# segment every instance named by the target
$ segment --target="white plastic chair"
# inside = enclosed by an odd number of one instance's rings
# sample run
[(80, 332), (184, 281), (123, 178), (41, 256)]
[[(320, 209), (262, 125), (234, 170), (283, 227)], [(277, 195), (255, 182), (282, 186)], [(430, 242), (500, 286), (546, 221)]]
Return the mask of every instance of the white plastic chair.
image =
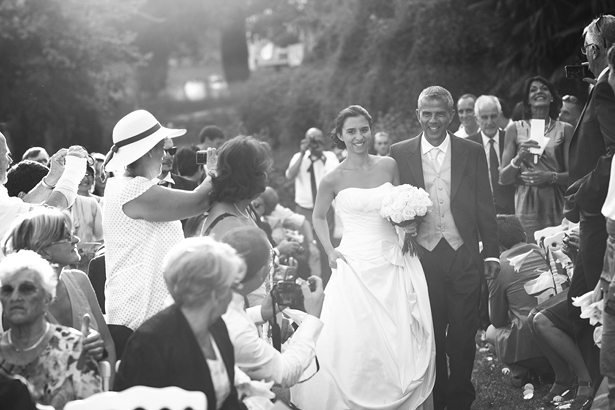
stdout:
[(121, 392), (104, 392), (93, 395), (86, 399), (74, 401), (67, 403), (63, 410), (133, 410), (140, 408), (147, 410), (160, 410), (164, 408), (171, 410), (184, 410), (188, 409), (197, 410), (207, 410), (207, 400), (204, 392), (194, 391), (188, 391), (174, 386), (162, 388), (155, 388), (143, 386), (135, 386)]
[(102, 389), (104, 392), (109, 391), (109, 384), (111, 373), (111, 366), (109, 362), (105, 361), (100, 361), (102, 362), (98, 362), (99, 372), (102, 379)]

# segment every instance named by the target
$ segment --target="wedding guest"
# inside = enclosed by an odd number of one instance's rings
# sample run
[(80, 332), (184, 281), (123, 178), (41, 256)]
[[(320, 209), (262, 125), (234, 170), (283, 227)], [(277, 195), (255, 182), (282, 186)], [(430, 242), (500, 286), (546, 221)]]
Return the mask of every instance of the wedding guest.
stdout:
[[(600, 366), (601, 374), (607, 378), (609, 393), (609, 402), (610, 408), (615, 408), (615, 278), (615, 178), (610, 178), (606, 199), (601, 213), (606, 217), (606, 229), (609, 236), (606, 245), (606, 249), (602, 273), (599, 283), (603, 291), (604, 297), (603, 325), (602, 340), (600, 351)], [(615, 46), (611, 46), (607, 55), (609, 69), (608, 82), (615, 94)], [(615, 162), (611, 163), (611, 175), (615, 175)]]
[(162, 160), (161, 171), (158, 177), (158, 185), (159, 185), (171, 188), (191, 191), (198, 186), (198, 182), (181, 176), (173, 172), (174, 157), (178, 148), (173, 144), (173, 140), (170, 138), (165, 138), (163, 146), (164, 155)]
[(48, 166), (50, 158), (49, 154), (47, 152), (44, 148), (40, 147), (32, 147), (25, 151), (22, 157), (22, 160), (29, 160), (37, 162), (45, 166)]
[[(528, 282), (539, 277), (541, 272), (549, 269), (542, 250), (538, 245), (526, 243), (526, 235), (518, 218), (513, 215), (497, 215), (500, 247), (503, 251), (500, 256), (500, 262), (501, 270), (497, 277), (488, 281), (489, 291), (489, 316), (492, 323), (487, 330), (487, 341), (494, 346), (498, 358), (510, 368), (512, 376), (519, 386), (529, 379), (532, 372), (540, 376), (550, 371), (551, 366), (541, 350), (535, 342), (527, 323), (529, 314), (537, 304), (537, 299), (526, 292), (524, 286)], [(513, 265), (510, 259), (531, 252), (519, 265)]]
[(9, 168), (7, 175), (7, 180), (4, 186), (6, 189), (9, 196), (14, 197), (22, 198), (25, 196), (40, 183), (43, 178), (49, 173), (49, 168), (37, 162), (27, 160), (23, 160)]
[(236, 365), (253, 379), (271, 381), (286, 387), (296, 384), (315, 356), (316, 342), (323, 326), (319, 319), (324, 297), (321, 278), (311, 277), (316, 286), (314, 291), (310, 291), (307, 281), (302, 283), (301, 288), (307, 314), (281, 354), (260, 336), (255, 325), (271, 318), (273, 314), (273, 306), (261, 306), (245, 310), (245, 297), (265, 281), (269, 271), (269, 247), (265, 235), (257, 228), (243, 227), (231, 230), (220, 240), (232, 246), (244, 260), (246, 264), (246, 274), (234, 294), (228, 309), (223, 318), (228, 328), (229, 336), (234, 348)]
[(470, 140), (479, 143), (484, 149), (486, 154), (488, 165), (488, 170), (490, 177), (490, 184), (496, 211), (496, 214), (515, 214), (514, 193), (515, 190), (513, 186), (504, 186), (499, 183), (499, 173), (502, 156), (504, 150), (505, 132), (499, 129), (498, 122), (502, 114), (500, 103), (496, 96), (482, 95), (475, 101), (475, 115), (480, 131), (467, 137)]
[(129, 340), (120, 365), (113, 390), (121, 391), (137, 385), (155, 387), (176, 386), (189, 391), (201, 391), (207, 396), (207, 409), (233, 410), (246, 408), (239, 400), (234, 386), (235, 366), (233, 348), (226, 326), (221, 317), (226, 310), (232, 298), (232, 286), (241, 280), (245, 272), (244, 262), (232, 247), (207, 237), (185, 239), (171, 248), (163, 260), (163, 276), (169, 291), (175, 303), (152, 317), (136, 330)]
[(174, 158), (174, 167), (179, 175), (183, 177), (194, 181), (201, 182), (204, 177), (204, 167), (196, 162), (196, 154), (199, 148), (195, 146), (183, 146), (178, 148)]
[(374, 148), (377, 155), (382, 156), (388, 156), (391, 144), (391, 140), (389, 134), (385, 132), (381, 131), (382, 132), (377, 132), (374, 136)]
[[(557, 121), (561, 100), (552, 84), (543, 77), (537, 76), (526, 80), (523, 89), (524, 120), (514, 121), (506, 130), (505, 143), (500, 174), (500, 183), (504, 185), (515, 184), (515, 213), (521, 222), (530, 242), (534, 242), (534, 232), (546, 227), (559, 225), (563, 219), (564, 193), (568, 183), (568, 150), (573, 130), (571, 125)], [(532, 150), (539, 149), (539, 143), (530, 137), (532, 119), (544, 119), (544, 137), (549, 138), (542, 154), (533, 154)]]
[[(318, 186), (325, 175), (337, 167), (339, 160), (333, 152), (326, 150), (325, 138), (321, 130), (311, 127), (306, 133), (305, 137), (300, 143), (300, 151), (293, 156), (285, 173), (287, 180), (294, 180), (295, 194), (295, 212), (305, 216), (308, 221), (312, 224), (312, 215)], [(328, 259), (320, 240), (315, 236), (320, 251), (321, 269), (321, 276), (326, 284), (331, 274), (331, 270), (328, 264)], [(330, 234), (333, 234), (335, 227), (335, 215), (332, 207), (327, 215)]]
[(86, 172), (83, 178), (80, 182), (78, 186), (78, 195), (83, 197), (92, 198), (96, 200), (99, 205), (101, 202), (101, 197), (93, 194), (96, 176), (96, 171), (94, 167), (96, 161), (90, 154), (87, 158), (86, 167)]
[[(178, 137), (185, 134), (186, 130), (163, 128), (153, 115), (143, 110), (137, 110), (123, 117), (115, 126), (113, 132), (113, 146), (107, 156), (105, 170), (114, 172), (115, 177), (109, 179), (106, 187), (103, 214), (103, 228), (105, 233), (106, 297), (106, 313), (109, 324), (126, 326), (134, 330), (148, 318), (161, 310), (168, 293), (162, 277), (162, 259), (168, 250), (183, 239), (183, 235), (180, 220), (203, 213), (209, 205), (210, 179), (206, 180), (193, 191), (169, 189), (156, 184), (155, 179), (160, 173), (163, 156), (163, 146), (165, 138)], [(211, 166), (215, 165), (214, 153), (210, 151), (212, 158), (208, 160)]]
[(577, 257), (568, 297), (568, 310), (575, 324), (575, 339), (587, 366), (594, 384), (598, 384), (601, 378), (599, 364), (600, 352), (593, 340), (593, 328), (587, 319), (580, 319), (580, 309), (572, 305), (572, 298), (580, 296), (594, 289), (598, 283), (603, 267), (607, 237), (606, 220), (601, 211), (607, 196), (615, 142), (615, 118), (612, 114), (615, 110), (615, 96), (608, 80), (610, 73), (608, 64), (607, 51), (615, 42), (615, 15), (602, 15), (591, 22), (583, 31), (583, 44), (582, 51), (587, 57), (590, 71), (596, 76), (597, 81), (591, 92), (570, 143), (570, 186), (566, 192), (567, 206), (570, 210), (566, 215), (568, 219), (579, 223), (580, 248)]
[(583, 105), (577, 97), (573, 95), (565, 95), (562, 99), (563, 104), (560, 110), (558, 119), (563, 122), (565, 122), (575, 127), (577, 124), (583, 109)]
[(3, 253), (8, 254), (24, 250), (30, 250), (35, 252), (52, 265), (57, 278), (55, 297), (48, 306), (45, 316), (50, 323), (71, 327), (78, 330), (82, 328), (84, 315), (88, 314), (92, 319), (90, 328), (94, 330), (84, 341), (84, 351), (97, 360), (106, 360), (111, 364), (113, 378), (116, 358), (115, 348), (111, 335), (99, 307), (95, 294), (87, 277), (82, 271), (70, 269), (69, 265), (77, 264), (81, 258), (77, 248), (79, 238), (73, 235), (71, 218), (67, 212), (49, 208), (40, 208), (29, 212), (21, 216), (7, 233), (2, 244)]
[(82, 147), (76, 146), (60, 150), (52, 157), (50, 169), (48, 175), (42, 179), (38, 185), (21, 198), (10, 198), (4, 185), (7, 181), (7, 172), (12, 162), (11, 154), (5, 136), (0, 132), (0, 238), (4, 236), (5, 232), (11, 225), (14, 219), (19, 215), (30, 210), (34, 204), (41, 204), (66, 209), (72, 205), (77, 194), (77, 186), (84, 174), (87, 153)]
[(61, 410), (67, 402), (88, 397), (101, 391), (102, 382), (95, 362), (84, 354), (83, 337), (80, 332), (72, 328), (50, 323), (45, 319), (45, 312), (52, 300), (56, 296), (57, 276), (49, 264), (33, 251), (24, 250), (8, 255), (0, 264), (0, 299), (4, 312), (4, 317), (11, 329), (3, 333), (0, 340), (0, 367), (5, 374), (21, 376), (29, 382), (32, 396), (37, 403), (53, 406), (57, 410)]
[(106, 185), (106, 178), (103, 177), (104, 171), (104, 167), (105, 155), (100, 153), (93, 152), (91, 155), (94, 160), (95, 180), (95, 185), (93, 193), (94, 195), (103, 198)]
[(479, 131), (479, 127), (476, 121), (474, 105), (476, 100), (476, 96), (472, 94), (464, 94), (459, 99), (457, 103), (457, 112), (461, 123), (458, 131), (454, 133), (454, 135), (462, 138), (466, 138), (470, 135), (477, 133)]
[[(245, 226), (257, 227), (256, 217), (251, 207), (251, 201), (262, 193), (267, 185), (267, 176), (271, 169), (273, 161), (269, 145), (250, 136), (238, 136), (224, 143), (218, 152), (218, 159), (217, 174), (211, 178), (212, 188), (210, 199), (212, 204), (199, 232), (203, 235), (219, 239), (232, 229)], [(261, 304), (266, 296), (265, 285), (253, 292), (248, 298), (251, 306)]]
[(199, 134), (199, 142), (198, 147), (200, 150), (204, 150), (208, 148), (214, 148), (219, 149), (225, 141), (225, 135), (223, 131), (218, 127), (214, 125), (210, 125), (204, 127)]

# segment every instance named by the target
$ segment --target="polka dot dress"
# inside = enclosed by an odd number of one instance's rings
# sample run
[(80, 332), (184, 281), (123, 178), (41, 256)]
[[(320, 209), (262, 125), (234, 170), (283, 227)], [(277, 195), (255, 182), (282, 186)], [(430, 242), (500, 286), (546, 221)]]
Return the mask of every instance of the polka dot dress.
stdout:
[(122, 206), (138, 197), (156, 183), (141, 177), (117, 177), (109, 180), (105, 192), (105, 205), (103, 213), (103, 229), (105, 233), (106, 254), (105, 258), (107, 279), (105, 289), (107, 320), (108, 324), (123, 325), (135, 330), (147, 319), (163, 309), (164, 301), (169, 295), (163, 278), (162, 261), (169, 249), (184, 238), (180, 221), (166, 222), (153, 222), (141, 219), (132, 219), (123, 212)]

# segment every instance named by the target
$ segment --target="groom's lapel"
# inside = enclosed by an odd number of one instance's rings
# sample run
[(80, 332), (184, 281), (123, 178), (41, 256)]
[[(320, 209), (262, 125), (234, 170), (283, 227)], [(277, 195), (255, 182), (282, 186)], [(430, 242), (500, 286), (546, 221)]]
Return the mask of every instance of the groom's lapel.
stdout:
[(423, 174), (421, 152), (421, 139), (422, 133), (418, 136), (409, 141), (407, 147), (405, 151), (406, 157), (407, 162), (413, 178), (417, 186), (423, 188), (425, 187), (424, 179)]
[(468, 158), (468, 150), (462, 144), (460, 139), (449, 133), (450, 138), (451, 154), (451, 201), (454, 198), (460, 185), (464, 172)]

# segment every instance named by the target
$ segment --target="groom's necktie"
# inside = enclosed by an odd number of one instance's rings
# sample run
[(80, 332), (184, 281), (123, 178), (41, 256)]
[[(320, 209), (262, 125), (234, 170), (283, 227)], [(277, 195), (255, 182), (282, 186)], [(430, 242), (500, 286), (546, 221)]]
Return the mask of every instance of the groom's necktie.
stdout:
[(442, 153), (442, 152), (439, 147), (433, 147), (430, 152), (431, 158), (431, 160), (436, 171), (439, 171), (441, 164), (441, 163), (438, 158), (440, 153)]

